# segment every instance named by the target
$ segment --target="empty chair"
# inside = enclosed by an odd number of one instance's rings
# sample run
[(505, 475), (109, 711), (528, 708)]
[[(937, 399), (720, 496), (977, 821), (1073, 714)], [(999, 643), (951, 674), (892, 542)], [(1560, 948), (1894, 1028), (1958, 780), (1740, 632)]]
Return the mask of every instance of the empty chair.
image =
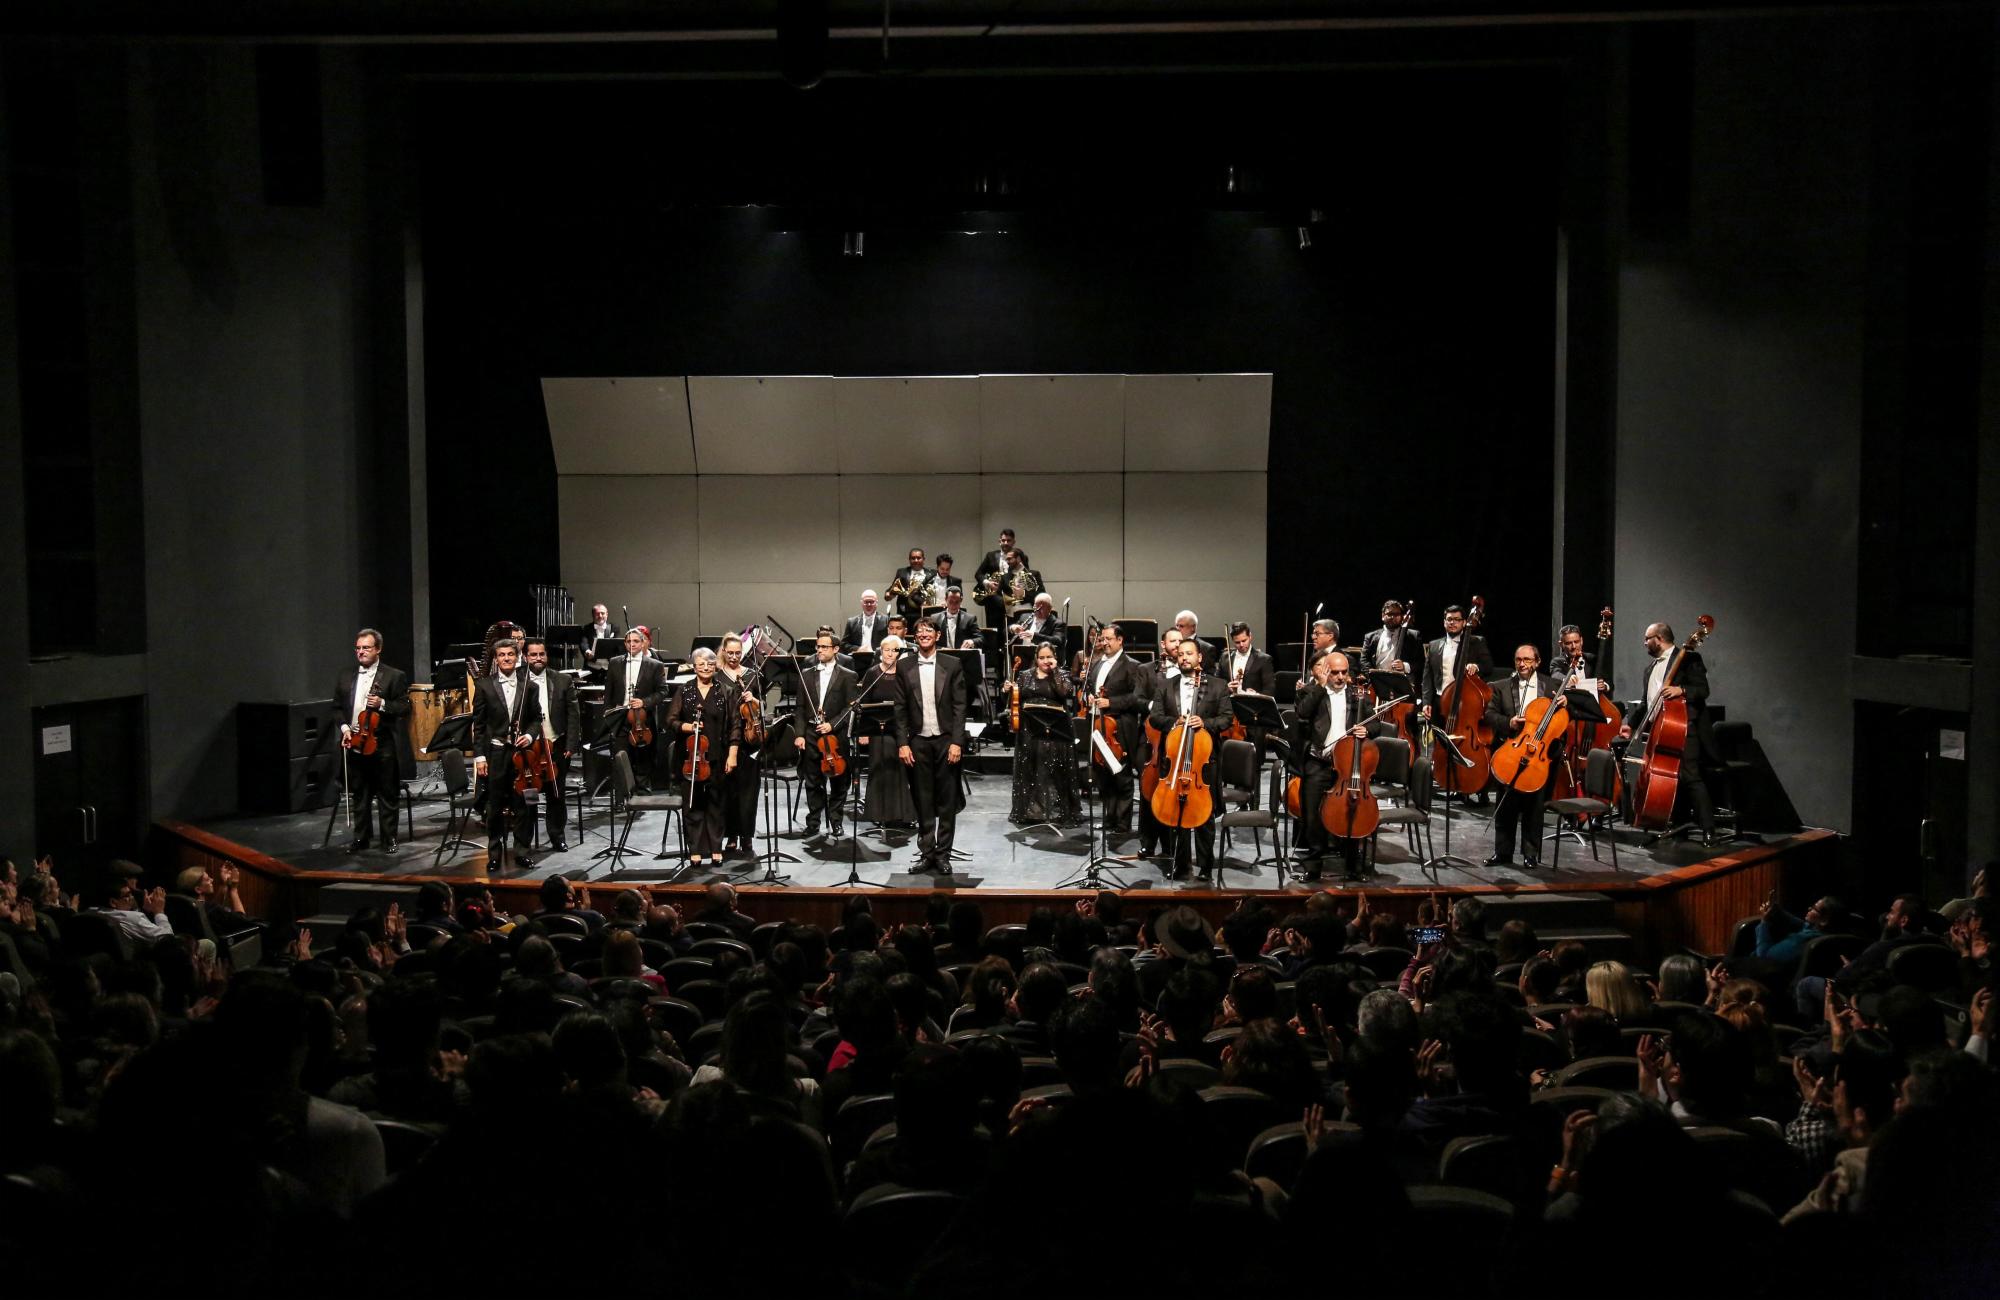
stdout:
[(1377, 829), (1369, 836), (1368, 859), (1371, 864), (1375, 861), (1381, 832), (1386, 828), (1402, 826), (1408, 838), (1409, 852), (1421, 863), (1435, 857), (1430, 820), (1432, 801), (1432, 758), (1427, 754), (1411, 759), (1409, 742), (1398, 737), (1382, 737), (1375, 741), (1381, 756), (1376, 775), (1377, 782), (1394, 787), (1400, 800), (1398, 805), (1381, 807)]
[(667, 847), (669, 830), (684, 811), (685, 797), (680, 791), (671, 789), (651, 792), (638, 792), (631, 769), (629, 754), (621, 751), (613, 757), (614, 810), (622, 807), (625, 815), (615, 845), (603, 852), (613, 858), (614, 866), (607, 878), (616, 874), (616, 863), (633, 851), (627, 847), (631, 831), (639, 813), (647, 811), (661, 811), (667, 814), (662, 820), (662, 836), (656, 859), (669, 858)]
[[(1584, 818), (1583, 824), (1594, 861), (1600, 861), (1597, 846), (1600, 821), (1615, 807), (1616, 759), (1609, 749), (1594, 748), (1587, 754), (1583, 795), (1549, 801), (1546, 808), (1559, 819), (1570, 816)], [(1564, 836), (1556, 835), (1551, 862), (1552, 870), (1558, 867)], [(1610, 844), (1613, 870), (1619, 870), (1616, 835), (1606, 835)]]
[(433, 870), (437, 869), (446, 853), (455, 848), (478, 848), (480, 843), (468, 837), (474, 809), (472, 791), (464, 753), (456, 749), (448, 749), (439, 754), (439, 771), (447, 796), (448, 806), (446, 826), (434, 851)]
[[(772, 921), (759, 924), (751, 931), (750, 942), (754, 955), (759, 959), (767, 957), (771, 948), (777, 941), (778, 935), (787, 923), (780, 921)], [(732, 937), (725, 927), (719, 927), (726, 931), (722, 934), (711, 937)], [(691, 932), (695, 927), (691, 925), (687, 927)], [(694, 923), (704, 925), (709, 923)]]
[(1948, 945), (1932, 942), (1916, 942), (1893, 949), (1887, 958), (1887, 969), (1898, 983), (1907, 984), (1933, 994), (1954, 989), (1959, 985), (1959, 962), (1956, 954)]
[(1567, 1063), (1567, 1055), (1562, 1046), (1553, 1036), (1543, 1031), (1534, 1029), (1523, 1029), (1520, 1036), (1517, 1059), (1522, 1073), (1531, 1073), (1538, 1069), (1556, 1071)]
[(1555, 1077), (1555, 1086), (1564, 1088), (1582, 1086), (1607, 1088), (1616, 1091), (1630, 1091), (1636, 1088), (1638, 1079), (1638, 1063), (1635, 1056), (1607, 1056), (1586, 1058), (1574, 1062), (1558, 1071)]
[(1512, 1200), (1522, 1191), (1523, 1183), (1520, 1152), (1513, 1138), (1503, 1135), (1480, 1135), (1453, 1138), (1441, 1153), (1437, 1175), (1441, 1182), (1459, 1187), (1473, 1188)]
[(847, 1209), (841, 1229), (842, 1254), (859, 1280), (889, 1293), (901, 1293), (929, 1245), (943, 1237), (966, 1204), (965, 1198), (950, 1192), (911, 1189), (892, 1184), (881, 1184), (864, 1191)]
[[(1258, 776), (1255, 745), (1247, 740), (1223, 740), (1219, 768), (1222, 785), (1219, 797), (1225, 810), (1217, 820), (1223, 831), (1226, 843), (1232, 828), (1241, 827), (1252, 830), (1254, 854), (1251, 866), (1278, 861), (1278, 819), (1272, 810), (1259, 806)], [(1262, 851), (1261, 834), (1268, 829), (1273, 835), (1273, 856), (1267, 857)]]
[(566, 932), (548, 935), (548, 941), (555, 950), (565, 969), (572, 969), (583, 962), (588, 943), (587, 938), (583, 935)]
[(686, 1062), (696, 1067), (707, 1062), (711, 1055), (719, 1052), (725, 1024), (719, 1020), (702, 1024), (683, 1045)]
[(1806, 977), (1816, 975), (1829, 978), (1838, 973), (1844, 964), (1860, 954), (1867, 942), (1857, 935), (1831, 933), (1819, 935), (1806, 941), (1800, 952), (1798, 964), (1791, 980), (1793, 986)]

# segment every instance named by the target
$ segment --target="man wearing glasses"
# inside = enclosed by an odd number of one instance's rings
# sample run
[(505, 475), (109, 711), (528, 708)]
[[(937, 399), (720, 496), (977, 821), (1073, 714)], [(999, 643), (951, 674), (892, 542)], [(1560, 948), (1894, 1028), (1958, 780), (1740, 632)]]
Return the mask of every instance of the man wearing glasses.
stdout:
[(106, 906), (95, 910), (96, 914), (106, 918), (136, 944), (148, 945), (173, 935), (172, 927), (165, 913), (166, 890), (158, 886), (141, 896), (133, 877), (121, 874), (108, 888)]

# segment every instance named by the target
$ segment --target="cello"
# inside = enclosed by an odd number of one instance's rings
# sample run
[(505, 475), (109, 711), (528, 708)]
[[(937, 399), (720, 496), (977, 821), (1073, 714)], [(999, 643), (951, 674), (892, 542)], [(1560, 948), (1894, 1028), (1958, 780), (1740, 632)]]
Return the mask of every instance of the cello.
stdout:
[[(1214, 814), (1214, 793), (1205, 780), (1205, 770), (1213, 754), (1214, 740), (1206, 727), (1190, 714), (1175, 722), (1166, 735), (1159, 753), (1159, 776), (1148, 802), (1155, 818), (1166, 830), (1204, 826)], [(1191, 678), (1198, 699), (1202, 677), (1198, 667)]]
[(1641, 767), (1632, 784), (1632, 824), (1638, 829), (1663, 829), (1670, 825), (1678, 788), (1680, 766), (1684, 757), (1690, 720), (1689, 707), (1685, 696), (1668, 699), (1664, 689), (1675, 684), (1687, 654), (1697, 649), (1715, 627), (1715, 619), (1706, 613), (1698, 617), (1696, 628), (1676, 650), (1662, 681), (1662, 692), (1644, 719), (1646, 739)]
[(1561, 741), (1569, 729), (1569, 708), (1563, 692), (1576, 674), (1572, 671), (1562, 687), (1554, 695), (1533, 699), (1524, 707), (1522, 727), (1491, 753), (1492, 777), (1510, 789), (1526, 795), (1544, 789), (1550, 780), (1553, 765), (1550, 754), (1552, 747)]
[(1469, 765), (1454, 764), (1449, 749), (1441, 743), (1433, 748), (1433, 771), (1441, 788), (1450, 793), (1473, 794), (1483, 790), (1490, 778), (1490, 758), (1493, 735), (1484, 713), (1492, 698), (1492, 687), (1477, 675), (1467, 676), (1466, 671), (1470, 656), (1466, 639), (1482, 622), (1485, 605), (1484, 598), (1476, 595), (1471, 598), (1472, 609), (1461, 627), (1459, 652), (1454, 663), (1453, 680), (1440, 692), (1438, 728), (1455, 743)]
[[(1330, 789), (1321, 802), (1318, 813), (1322, 827), (1335, 838), (1360, 839), (1372, 835), (1379, 824), (1379, 802), (1372, 789), (1373, 775), (1379, 763), (1379, 747), (1365, 739), (1357, 739), (1351, 733), (1351, 726), (1366, 726), (1385, 716), (1408, 697), (1398, 697), (1349, 727), (1335, 744), (1329, 760), (1331, 767), (1344, 774), (1341, 783)], [(1365, 706), (1367, 695), (1366, 686), (1356, 686), (1354, 698)]]

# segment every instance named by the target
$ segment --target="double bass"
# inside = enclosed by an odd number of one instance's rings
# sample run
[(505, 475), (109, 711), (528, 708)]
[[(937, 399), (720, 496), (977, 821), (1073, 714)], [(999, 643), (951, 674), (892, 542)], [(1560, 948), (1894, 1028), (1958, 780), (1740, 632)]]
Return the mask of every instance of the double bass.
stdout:
[(1670, 825), (1678, 788), (1680, 766), (1684, 756), (1690, 722), (1689, 706), (1684, 696), (1668, 699), (1664, 688), (1675, 685), (1688, 653), (1697, 649), (1715, 627), (1715, 618), (1705, 614), (1698, 617), (1696, 629), (1675, 651), (1662, 680), (1662, 692), (1644, 720), (1646, 738), (1642, 762), (1632, 784), (1632, 824), (1638, 829), (1663, 829)]
[[(1154, 817), (1164, 829), (1197, 828), (1209, 822), (1214, 812), (1214, 795), (1204, 776), (1216, 742), (1206, 727), (1190, 715), (1175, 722), (1167, 733), (1158, 752), (1159, 776), (1148, 801)], [(1202, 677), (1198, 668), (1191, 678), (1198, 699)]]
[(1481, 676), (1467, 676), (1466, 669), (1470, 657), (1465, 639), (1481, 625), (1485, 606), (1484, 598), (1476, 595), (1471, 598), (1471, 610), (1462, 627), (1452, 681), (1440, 692), (1437, 727), (1454, 741), (1470, 766), (1460, 766), (1452, 760), (1449, 750), (1441, 743), (1433, 748), (1433, 771), (1440, 787), (1448, 792), (1471, 794), (1481, 792), (1489, 781), (1493, 733), (1484, 715), (1492, 697), (1492, 688)]
[[(1584, 791), (1588, 751), (1595, 748), (1609, 749), (1617, 738), (1621, 720), (1621, 712), (1607, 689), (1610, 646), (1613, 633), (1613, 609), (1607, 605), (1601, 610), (1597, 641), (1597, 704), (1606, 721), (1595, 724), (1572, 718), (1563, 763), (1556, 773), (1555, 798), (1576, 797)], [(1615, 808), (1621, 804), (1623, 781), (1621, 765), (1613, 764), (1609, 800)]]

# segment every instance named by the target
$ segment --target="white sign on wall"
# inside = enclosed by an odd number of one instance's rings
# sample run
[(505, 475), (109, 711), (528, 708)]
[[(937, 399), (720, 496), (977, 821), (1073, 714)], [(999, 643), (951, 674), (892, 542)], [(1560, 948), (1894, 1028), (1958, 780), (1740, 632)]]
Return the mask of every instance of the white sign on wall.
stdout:
[(42, 727), (41, 736), (42, 744), (41, 751), (45, 756), (70, 752), (72, 748), (72, 728), (68, 725)]

